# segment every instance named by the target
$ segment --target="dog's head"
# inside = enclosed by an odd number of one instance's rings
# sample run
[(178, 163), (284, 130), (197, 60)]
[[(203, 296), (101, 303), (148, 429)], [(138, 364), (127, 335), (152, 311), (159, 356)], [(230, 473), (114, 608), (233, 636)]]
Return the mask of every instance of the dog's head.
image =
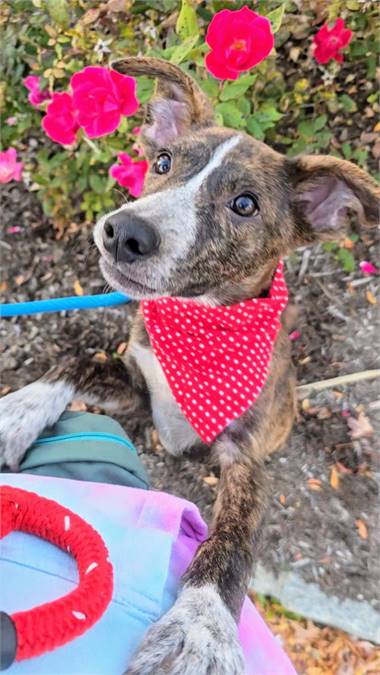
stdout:
[(279, 257), (297, 247), (321, 238), (338, 238), (348, 223), (350, 213), (355, 213), (360, 223), (374, 224), (378, 216), (379, 187), (365, 172), (347, 161), (327, 156), (303, 156), (293, 159), (286, 158), (243, 132), (215, 126), (211, 105), (195, 81), (178, 67), (158, 59), (146, 57), (131, 57), (112, 65), (120, 72), (134, 75), (145, 74), (158, 78), (157, 91), (150, 104), (148, 123), (142, 128), (142, 139), (150, 166), (142, 198), (102, 217), (95, 227), (95, 240), (101, 254), (101, 265), (104, 276), (113, 287), (137, 299), (152, 298), (164, 295), (195, 297), (211, 303), (226, 303), (252, 297), (268, 286)]

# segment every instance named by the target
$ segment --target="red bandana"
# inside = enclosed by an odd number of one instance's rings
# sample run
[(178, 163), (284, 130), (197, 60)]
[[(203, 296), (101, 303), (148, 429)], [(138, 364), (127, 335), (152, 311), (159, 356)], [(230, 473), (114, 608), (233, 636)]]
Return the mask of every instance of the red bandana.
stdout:
[(268, 297), (251, 299), (231, 306), (206, 306), (196, 301), (167, 297), (141, 302), (145, 323), (153, 349), (165, 374), (174, 397), (189, 422), (203, 441), (209, 444), (235, 419), (241, 416), (257, 399), (266, 381), (275, 340), (280, 328), (280, 316), (286, 305), (288, 297), (281, 261), (275, 273)]

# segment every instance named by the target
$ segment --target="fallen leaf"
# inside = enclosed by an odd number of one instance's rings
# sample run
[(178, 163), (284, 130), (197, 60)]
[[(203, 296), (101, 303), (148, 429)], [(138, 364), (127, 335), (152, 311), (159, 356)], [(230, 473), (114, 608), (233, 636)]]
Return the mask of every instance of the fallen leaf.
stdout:
[(343, 247), (349, 250), (353, 249), (355, 244), (354, 245), (354, 241), (351, 238), (347, 237), (343, 239), (342, 245)]
[(330, 480), (330, 485), (331, 485), (333, 489), (337, 490), (339, 487), (339, 483), (340, 481), (338, 472), (335, 466), (334, 465), (331, 469)]
[(316, 491), (320, 491), (322, 489), (322, 485), (321, 480), (312, 478), (311, 478), (307, 480), (307, 481), (309, 488)]
[(87, 10), (83, 16), (81, 18), (79, 23), (83, 25), (89, 25), (97, 20), (99, 16), (101, 11), (100, 8), (92, 8), (88, 10)]
[(309, 410), (310, 406), (310, 400), (306, 398), (307, 399), (303, 399), (302, 402), (301, 406), (303, 411), (305, 412)]
[(211, 475), (209, 476), (203, 477), (203, 482), (207, 484), (209, 486), (215, 486), (218, 484), (219, 480), (216, 476)]
[(297, 62), (301, 52), (301, 49), (298, 47), (292, 47), (289, 52), (289, 57), (293, 62)]
[(373, 293), (369, 290), (367, 290), (366, 295), (367, 300), (370, 304), (375, 305), (377, 304), (377, 300)]
[(350, 417), (347, 418), (347, 423), (350, 430), (350, 434), (352, 439), (354, 440), (362, 438), (367, 438), (372, 436), (374, 431), (372, 426), (368, 418), (364, 413), (365, 412), (360, 412), (358, 418)]
[(73, 285), (74, 291), (77, 296), (83, 296), (84, 294), (84, 292), (79, 280), (76, 280)]
[(281, 494), (279, 497), (279, 500), (282, 505), (285, 505), (286, 501), (286, 499), (285, 495)]
[(0, 391), (0, 394), (5, 396), (7, 394), (11, 391), (11, 387), (9, 385), (5, 385)]
[(299, 364), (301, 365), (305, 365), (311, 361), (311, 357), (310, 356), (306, 356), (305, 358), (299, 360)]
[(96, 353), (93, 358), (96, 362), (103, 363), (108, 360), (107, 354), (103, 351)]
[(352, 475), (353, 472), (352, 469), (351, 469), (347, 467), (343, 464), (341, 462), (337, 461), (335, 465), (338, 471), (343, 474)]
[(366, 540), (368, 539), (368, 530), (366, 525), (363, 520), (359, 519), (355, 520), (355, 522), (358, 532), (358, 533), (361, 539)]
[(69, 409), (70, 411), (79, 412), (83, 412), (87, 411), (87, 407), (83, 400), (75, 400), (70, 404)]
[(126, 351), (128, 343), (126, 342), (121, 342), (118, 346), (116, 350), (117, 354), (120, 355), (124, 354), (125, 350)]
[(15, 282), (17, 286), (19, 286), (23, 284), (25, 280), (25, 277), (22, 275), (17, 275), (15, 278)]
[(322, 420), (331, 418), (332, 414), (331, 410), (328, 407), (324, 406), (319, 411), (317, 415), (318, 419), (320, 419)]
[(4, 293), (8, 288), (8, 283), (6, 281), (2, 281), (1, 283), (0, 281), (0, 293)]

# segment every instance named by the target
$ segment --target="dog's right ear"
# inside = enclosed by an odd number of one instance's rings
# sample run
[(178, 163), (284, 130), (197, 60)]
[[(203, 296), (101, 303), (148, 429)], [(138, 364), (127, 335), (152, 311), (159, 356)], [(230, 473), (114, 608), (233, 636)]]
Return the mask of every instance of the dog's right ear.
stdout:
[(157, 79), (157, 86), (156, 91), (149, 105), (149, 115), (150, 119), (144, 127), (142, 132), (148, 141), (160, 148), (164, 148), (174, 140), (192, 127), (208, 126), (213, 123), (214, 115), (212, 107), (207, 97), (192, 77), (188, 75), (179, 67), (161, 59), (153, 57), (131, 56), (112, 63), (112, 68), (123, 74), (152, 76)]

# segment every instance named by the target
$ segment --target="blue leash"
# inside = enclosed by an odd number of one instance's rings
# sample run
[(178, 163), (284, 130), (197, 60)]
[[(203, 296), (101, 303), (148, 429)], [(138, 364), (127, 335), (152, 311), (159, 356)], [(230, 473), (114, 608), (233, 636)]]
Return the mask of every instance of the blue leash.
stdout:
[(65, 310), (88, 309), (118, 305), (130, 302), (131, 298), (121, 293), (113, 292), (114, 293), (83, 296), (72, 296), (26, 302), (0, 304), (0, 318), (35, 314), (38, 313), (57, 312)]

